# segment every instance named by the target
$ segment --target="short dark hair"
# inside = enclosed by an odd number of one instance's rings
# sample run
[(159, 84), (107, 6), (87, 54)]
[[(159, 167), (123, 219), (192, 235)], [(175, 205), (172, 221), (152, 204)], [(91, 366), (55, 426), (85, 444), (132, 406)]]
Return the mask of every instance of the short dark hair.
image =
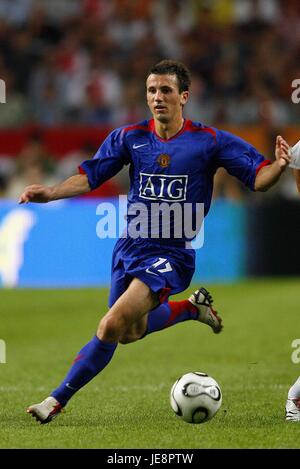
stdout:
[(191, 80), (190, 73), (187, 67), (183, 63), (176, 61), (167, 59), (161, 61), (152, 67), (149, 71), (147, 77), (151, 74), (156, 74), (160, 75), (169, 74), (176, 75), (178, 83), (179, 92), (188, 91), (191, 84)]

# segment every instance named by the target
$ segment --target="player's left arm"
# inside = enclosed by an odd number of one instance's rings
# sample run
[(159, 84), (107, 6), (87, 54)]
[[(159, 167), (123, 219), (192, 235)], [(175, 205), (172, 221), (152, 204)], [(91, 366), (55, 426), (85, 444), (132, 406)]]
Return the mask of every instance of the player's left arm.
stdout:
[[(291, 160), (289, 153), (289, 145), (281, 136), (277, 136), (276, 140), (275, 155), (275, 161), (271, 164), (263, 167), (257, 174), (255, 180), (254, 189), (257, 191), (267, 191), (271, 187), (278, 181), (280, 177), (287, 167)], [(300, 176), (299, 181), (298, 190), (300, 183)]]
[(300, 194), (300, 169), (294, 169), (294, 173), (297, 186), (299, 194)]

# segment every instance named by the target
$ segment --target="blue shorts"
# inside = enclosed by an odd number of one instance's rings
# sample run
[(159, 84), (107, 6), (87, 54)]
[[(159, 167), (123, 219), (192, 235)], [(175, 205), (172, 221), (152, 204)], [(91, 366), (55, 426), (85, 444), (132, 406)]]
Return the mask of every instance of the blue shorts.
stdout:
[(111, 287), (109, 301), (110, 308), (116, 301), (126, 290), (133, 278), (138, 278), (147, 285), (153, 292), (157, 293), (161, 302), (165, 301), (169, 295), (175, 294), (185, 290), (189, 286), (193, 276), (195, 268), (195, 250), (182, 247), (176, 247), (168, 245), (165, 243), (153, 242), (143, 238), (133, 239), (129, 237), (119, 239), (114, 248), (112, 262)]

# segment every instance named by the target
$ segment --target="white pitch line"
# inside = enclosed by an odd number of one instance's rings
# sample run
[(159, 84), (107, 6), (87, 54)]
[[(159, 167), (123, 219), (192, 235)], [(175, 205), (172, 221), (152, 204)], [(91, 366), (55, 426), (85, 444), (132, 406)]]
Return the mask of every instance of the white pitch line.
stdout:
[[(101, 385), (93, 386), (93, 388), (89, 388), (90, 391), (95, 392), (103, 391), (120, 392), (145, 391), (151, 392), (171, 388), (172, 383), (168, 384), (164, 383), (161, 383), (157, 385), (143, 385), (121, 386), (105, 386), (105, 381)], [(286, 384), (281, 383), (277, 383), (266, 385), (262, 384), (258, 384), (254, 386), (250, 386), (247, 384), (243, 385), (229, 386), (223, 386), (222, 389), (226, 390), (226, 392), (246, 391), (269, 390), (284, 390), (291, 385), (288, 381)], [(44, 386), (38, 386), (36, 387), (32, 385), (28, 386), (23, 386), (0, 386), (0, 392), (18, 392), (20, 391), (49, 392), (49, 389)]]

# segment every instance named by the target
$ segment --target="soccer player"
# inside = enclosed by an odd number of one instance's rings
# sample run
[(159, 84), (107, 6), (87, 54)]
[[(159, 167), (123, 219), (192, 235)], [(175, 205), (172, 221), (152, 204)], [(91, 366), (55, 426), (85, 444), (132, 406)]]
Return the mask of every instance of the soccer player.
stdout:
[[(147, 103), (154, 118), (114, 130), (105, 140), (93, 158), (82, 163), (78, 174), (52, 187), (33, 185), (26, 188), (20, 197), (19, 203), (36, 202), (46, 202), (80, 195), (94, 189), (112, 177), (126, 165), (130, 165), (130, 189), (128, 197), (127, 226), (133, 221), (130, 210), (135, 202), (143, 203), (146, 208), (163, 202), (170, 206), (176, 201), (180, 206), (191, 204), (195, 213), (197, 203), (204, 203), (204, 216), (208, 212), (212, 196), (214, 175), (218, 167), (223, 167), (253, 191), (265, 191), (276, 183), (289, 164), (288, 145), (281, 136), (277, 136), (274, 162), (265, 159), (252, 145), (229, 133), (183, 118), (183, 108), (189, 98), (190, 73), (182, 63), (165, 60), (152, 67), (147, 77), (146, 86)], [(167, 302), (168, 296), (185, 290), (190, 284), (194, 271), (195, 254), (193, 249), (186, 249), (186, 243), (191, 240), (183, 234), (181, 239), (171, 234), (167, 240), (163, 237), (132, 237), (128, 229), (128, 236), (118, 239), (113, 253), (111, 287), (108, 310), (100, 322), (95, 336), (81, 349), (63, 382), (41, 403), (30, 406), (27, 411), (42, 423), (47, 423), (60, 413), (72, 396), (100, 372), (110, 362), (118, 343), (126, 344), (143, 338), (152, 333), (186, 320), (196, 320), (208, 324), (215, 333), (221, 332), (222, 327), (221, 320), (213, 309), (211, 295), (203, 288), (198, 289), (187, 301)], [(175, 229), (178, 221), (175, 216), (170, 218), (170, 228)]]
[[(288, 391), (288, 397), (286, 403), (286, 421), (300, 421), (300, 376), (298, 378)], [(294, 169), (294, 173), (297, 186), (300, 195), (300, 169)]]

